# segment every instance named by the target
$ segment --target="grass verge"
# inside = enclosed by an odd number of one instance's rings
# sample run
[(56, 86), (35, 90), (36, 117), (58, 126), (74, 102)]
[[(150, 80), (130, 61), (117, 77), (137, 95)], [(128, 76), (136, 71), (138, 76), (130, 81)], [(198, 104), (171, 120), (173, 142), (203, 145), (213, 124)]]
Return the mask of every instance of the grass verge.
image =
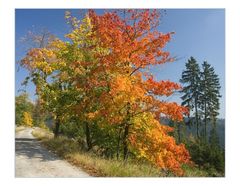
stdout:
[[(154, 167), (148, 164), (143, 163), (131, 162), (132, 161), (125, 162), (118, 160), (111, 159), (107, 159), (97, 156), (94, 153), (82, 151), (79, 145), (75, 140), (69, 139), (65, 137), (59, 137), (56, 139), (53, 138), (53, 134), (43, 129), (34, 129), (33, 134), (37, 139), (41, 140), (42, 144), (48, 149), (54, 153), (65, 159), (72, 164), (76, 166), (80, 167), (90, 175), (98, 177), (165, 177), (169, 176), (173, 177), (174, 175), (165, 173)], [(184, 166), (185, 174), (186, 177), (207, 177), (208, 173), (205, 171), (195, 167)]]
[(15, 128), (15, 133), (19, 132), (25, 129), (25, 127), (23, 126), (18, 126), (16, 127)]
[(37, 128), (33, 128), (32, 135), (38, 139), (39, 140), (46, 140), (50, 139), (49, 140), (53, 138), (53, 133), (52, 133), (49, 131), (41, 128), (35, 127)]

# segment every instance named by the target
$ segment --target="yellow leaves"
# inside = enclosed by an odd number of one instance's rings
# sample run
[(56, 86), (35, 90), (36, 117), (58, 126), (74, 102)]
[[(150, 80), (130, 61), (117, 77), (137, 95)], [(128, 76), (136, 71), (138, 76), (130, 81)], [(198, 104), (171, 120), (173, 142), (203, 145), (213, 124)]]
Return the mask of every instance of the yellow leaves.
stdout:
[(47, 66), (48, 65), (47, 62), (43, 61), (36, 61), (35, 64), (36, 68), (41, 69), (41, 70)]
[(69, 24), (73, 27), (75, 28), (78, 27), (80, 22), (77, 18), (72, 16), (70, 11), (66, 11), (65, 14), (65, 19), (66, 19), (68, 24)]
[(130, 91), (131, 83), (127, 77), (119, 75), (117, 75), (113, 80), (111, 85), (112, 91), (121, 92), (128, 92)]
[(34, 71), (35, 70), (39, 70), (45, 73), (46, 74), (51, 74), (54, 70), (54, 63), (52, 62), (56, 61), (56, 58), (55, 51), (51, 49), (43, 48), (36, 48), (30, 50), (27, 55), (22, 61), (21, 59), (21, 65), (25, 66), (26, 68)]
[(49, 65), (51, 64), (49, 64), (45, 61), (36, 61), (35, 64), (35, 68), (36, 68), (47, 74), (51, 74), (53, 72), (53, 68)]
[(95, 118), (99, 113), (98, 111), (94, 112), (91, 112), (87, 114), (87, 118), (90, 119), (90, 120)]
[(91, 23), (91, 20), (89, 16), (87, 15), (82, 21), (81, 27), (82, 25), (81, 29), (82, 27), (82, 30), (85, 30), (90, 29), (90, 31), (93, 27)]
[(78, 68), (78, 67), (74, 69), (74, 72), (76, 75), (81, 74), (83, 73), (83, 69), (82, 68)]
[[(42, 98), (45, 98), (45, 104), (49, 106), (52, 113), (62, 120), (72, 116), (84, 121), (95, 121), (99, 125), (105, 126), (106, 130), (110, 127), (129, 125), (129, 144), (138, 157), (144, 158), (161, 168), (167, 168), (179, 174), (181, 163), (189, 162), (189, 156), (184, 146), (178, 146), (173, 139), (168, 134), (171, 129), (160, 124), (156, 117), (164, 114), (174, 119), (181, 120), (185, 109), (174, 103), (166, 103), (160, 100), (160, 96), (170, 96), (176, 90), (181, 89), (178, 84), (168, 81), (154, 81), (147, 69), (150, 65), (154, 65), (166, 62), (169, 54), (161, 50), (170, 39), (170, 35), (159, 35), (158, 31), (155, 33), (150, 33), (149, 24), (144, 22), (148, 20), (148, 13), (144, 14), (147, 18), (135, 17), (142, 22), (139, 26), (136, 20), (136, 25), (126, 25), (122, 17), (115, 14), (105, 14), (101, 16), (91, 13), (85, 16), (81, 23), (74, 17), (72, 17), (70, 12), (66, 12), (65, 17), (72, 26), (73, 30), (65, 36), (72, 41), (66, 42), (57, 39), (51, 43), (48, 48), (34, 49), (28, 53), (27, 57), (23, 60), (23, 64), (39, 73), (38, 75), (43, 75), (37, 86)], [(147, 32), (148, 33), (141, 36), (135, 36), (134, 29), (139, 34)], [(54, 77), (52, 82), (48, 82), (49, 77)], [(142, 78), (146, 74), (146, 79)]]
[(139, 155), (138, 156), (142, 158), (147, 158), (145, 151), (142, 149), (139, 150)]
[(130, 132), (129, 141), (131, 144), (131, 148), (133, 148), (138, 157), (144, 158), (156, 165), (160, 168), (164, 169), (166, 168), (172, 170), (175, 174), (180, 175), (184, 174), (181, 168), (181, 163), (190, 163), (190, 158), (189, 154), (184, 145), (177, 145), (173, 137), (169, 136), (168, 133), (171, 129), (169, 127), (161, 125), (154, 117), (152, 113), (148, 112), (143, 113), (138, 115), (132, 120), (133, 125), (131, 130), (135, 132)]
[(29, 127), (32, 127), (33, 125), (33, 121), (30, 113), (28, 112), (23, 112), (23, 124)]
[(105, 56), (110, 54), (110, 49), (101, 47), (99, 46), (97, 46), (96, 49), (96, 53), (102, 55), (100, 56)]
[(117, 74), (112, 80), (111, 85), (111, 89), (110, 94), (116, 98), (113, 99), (118, 100), (117, 102), (127, 103), (127, 102), (131, 103), (135, 103), (137, 99), (138, 100), (141, 101), (144, 97), (146, 92), (142, 85), (138, 83), (140, 82), (139, 81), (138, 77), (132, 76), (121, 75)]
[(45, 66), (47, 67), (43, 68), (43, 72), (45, 72), (47, 74), (51, 74), (53, 70), (50, 66)]
[(65, 19), (69, 19), (71, 16), (71, 12), (69, 11), (65, 11)]
[(43, 48), (42, 47), (41, 52), (44, 56), (45, 58), (49, 58), (53, 57), (54, 53), (52, 50), (49, 50), (45, 48)]
[(60, 61), (60, 63), (59, 61), (57, 65), (61, 68), (66, 67), (66, 63), (64, 61)]
[(50, 48), (61, 49), (61, 50), (66, 49), (66, 43), (63, 41), (59, 39), (57, 39), (53, 41), (49, 44)]
[(64, 36), (72, 40), (72, 42), (77, 44), (79, 45), (86, 44), (91, 45), (96, 43), (96, 39), (92, 38), (91, 36), (93, 35), (92, 28), (91, 20), (90, 20), (89, 16), (85, 16), (83, 19), (81, 24), (79, 26), (79, 22), (75, 23), (77, 21), (72, 18), (72, 22), (74, 22), (74, 28), (72, 32), (68, 34), (67, 34)]

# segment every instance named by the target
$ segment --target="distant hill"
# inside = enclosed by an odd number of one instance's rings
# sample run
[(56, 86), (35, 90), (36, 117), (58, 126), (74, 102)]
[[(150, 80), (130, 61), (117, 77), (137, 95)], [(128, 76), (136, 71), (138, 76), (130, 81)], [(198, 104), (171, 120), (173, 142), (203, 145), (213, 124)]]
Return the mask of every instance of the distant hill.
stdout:
[[(223, 148), (225, 148), (225, 119), (217, 119), (217, 132), (219, 139), (220, 146)], [(183, 131), (184, 129), (187, 136), (194, 135), (195, 137), (196, 133), (196, 125), (194, 125), (194, 120), (193, 118), (189, 118), (192, 119), (192, 124), (187, 124), (189, 123), (187, 119), (185, 119), (185, 123), (187, 123), (185, 129), (182, 128)], [(170, 120), (164, 117), (161, 118), (161, 123), (166, 125), (170, 125)], [(212, 128), (212, 124), (210, 122), (207, 126), (207, 132), (209, 136)], [(201, 122), (199, 131), (202, 131), (204, 127), (204, 126), (203, 122)]]

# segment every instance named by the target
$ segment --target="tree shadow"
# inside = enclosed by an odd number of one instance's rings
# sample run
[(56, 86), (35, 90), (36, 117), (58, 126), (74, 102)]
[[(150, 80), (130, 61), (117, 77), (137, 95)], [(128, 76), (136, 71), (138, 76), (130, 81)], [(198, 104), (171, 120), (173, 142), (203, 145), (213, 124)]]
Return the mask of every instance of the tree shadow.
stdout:
[(40, 144), (36, 139), (24, 138), (15, 138), (15, 155), (20, 156), (25, 156), (30, 159), (34, 158), (38, 159), (43, 162), (50, 161), (60, 160), (61, 159), (54, 154), (50, 152), (46, 149), (40, 145)]

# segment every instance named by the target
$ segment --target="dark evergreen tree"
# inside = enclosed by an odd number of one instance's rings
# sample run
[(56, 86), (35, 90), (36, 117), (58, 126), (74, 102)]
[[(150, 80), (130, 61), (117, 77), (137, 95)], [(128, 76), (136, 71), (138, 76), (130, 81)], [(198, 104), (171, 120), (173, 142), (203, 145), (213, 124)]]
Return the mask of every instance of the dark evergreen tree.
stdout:
[(220, 107), (219, 98), (221, 97), (220, 93), (220, 89), (221, 87), (219, 81), (218, 75), (215, 72), (213, 67), (205, 61), (202, 65), (201, 80), (200, 86), (201, 88), (201, 93), (199, 97), (200, 101), (200, 107), (203, 113), (204, 129), (204, 136), (206, 140), (208, 138), (207, 129), (207, 125), (208, 121), (212, 121), (212, 133), (216, 133), (216, 122), (218, 114), (219, 114), (218, 111)]
[(180, 81), (184, 85), (182, 90), (183, 96), (181, 97), (183, 101), (182, 104), (184, 106), (188, 107), (191, 112), (191, 109), (194, 113), (195, 117), (196, 130), (197, 137), (199, 137), (199, 109), (198, 111), (199, 106), (200, 86), (200, 69), (198, 64), (196, 60), (192, 57), (190, 57), (190, 58), (186, 64), (186, 68), (182, 73), (182, 77)]
[[(220, 104), (218, 99), (221, 97), (220, 92), (220, 88), (221, 88), (218, 76), (215, 72), (213, 67), (205, 61), (202, 65), (202, 71), (200, 71), (198, 64), (195, 59), (191, 57), (186, 64), (186, 70), (182, 74), (182, 78), (180, 81), (183, 85), (183, 91), (182, 89), (183, 96), (181, 97), (183, 101), (182, 104), (190, 109), (190, 111), (193, 111), (195, 116), (195, 121), (197, 133), (197, 139), (191, 140), (186, 141), (185, 143), (190, 153), (192, 160), (197, 164), (204, 167), (208, 171), (210, 176), (216, 176), (219, 174), (224, 174), (225, 162), (225, 154), (224, 150), (220, 146), (219, 141), (219, 137), (217, 133), (217, 117), (219, 113)], [(201, 120), (205, 124), (200, 127)], [(210, 133), (208, 132), (211, 127)], [(201, 137), (199, 136), (201, 131)], [(187, 123), (189, 122), (189, 117)], [(212, 124), (211, 126), (208, 125)]]

